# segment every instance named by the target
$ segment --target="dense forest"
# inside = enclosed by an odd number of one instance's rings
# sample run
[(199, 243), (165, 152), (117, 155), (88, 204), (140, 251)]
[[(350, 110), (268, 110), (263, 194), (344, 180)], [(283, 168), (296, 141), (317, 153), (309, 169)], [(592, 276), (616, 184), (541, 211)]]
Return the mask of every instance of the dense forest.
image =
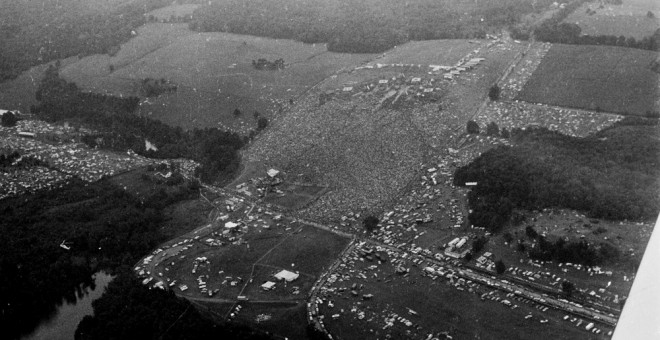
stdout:
[(242, 339), (269, 339), (272, 337), (235, 325), (227, 325), (219, 326), (201, 315), (199, 311), (193, 307), (189, 301), (176, 297), (173, 292), (156, 289), (150, 289), (143, 284), (128, 270), (119, 274), (110, 284), (102, 297), (93, 302), (94, 316), (86, 316), (79, 325), (75, 335), (76, 340), (93, 339)]
[(121, 44), (132, 37), (131, 31), (145, 23), (144, 15), (147, 11), (169, 4), (169, 0), (143, 0), (120, 4), (104, 1), (91, 0), (83, 2), (71, 0), (53, 1), (38, 1), (19, 0), (15, 1), (3, 1), (0, 6), (0, 81), (13, 78), (33, 66), (53, 60), (75, 56), (80, 56), (101, 53), (111, 53)]
[(514, 209), (568, 208), (586, 212), (591, 217), (619, 220), (625, 219), (632, 220), (651, 219), (657, 216), (660, 205), (658, 193), (660, 173), (659, 164), (660, 144), (656, 137), (658, 133), (657, 120), (635, 119), (624, 119), (612, 127), (586, 138), (571, 137), (539, 128), (512, 131), (513, 147), (500, 147), (487, 151), (471, 163), (457, 170), (455, 174), (455, 185), (463, 185), (467, 182), (479, 182), (469, 193), (468, 198), (472, 213), (468, 216), (471, 224), (493, 231), (501, 229), (509, 220)]
[(522, 15), (542, 10), (554, 1), (548, 0), (533, 1), (523, 0), (485, 0), (477, 2), (456, 0), (423, 0), (409, 1), (385, 0), (312, 0), (303, 2), (294, 0), (224, 0), (200, 7), (195, 11), (189, 24), (191, 29), (204, 32), (215, 31), (279, 38), (293, 39), (307, 43), (327, 43), (329, 51), (359, 53), (379, 53), (410, 40), (422, 40), (460, 38), (485, 38), (487, 33), (497, 33), (501, 30), (517, 23)]
[[(178, 127), (172, 127), (159, 121), (134, 115), (139, 103), (138, 97), (122, 98), (99, 94), (82, 92), (74, 83), (70, 83), (59, 77), (57, 67), (51, 66), (45, 73), (36, 94), (39, 105), (32, 107), (31, 111), (41, 119), (51, 122), (69, 121), (92, 128), (99, 133), (87, 136), (82, 140), (92, 147), (99, 147), (122, 151), (129, 149), (148, 157), (157, 158), (190, 158), (202, 164), (198, 174), (204, 182), (214, 182), (220, 179), (230, 180), (239, 168), (239, 158), (238, 151), (244, 144), (246, 140), (235, 134), (212, 128), (185, 131)], [(145, 139), (157, 146), (157, 151), (145, 149)]]
[[(99, 269), (113, 270), (120, 266), (131, 266), (143, 255), (163, 241), (165, 236), (158, 231), (162, 218), (159, 209), (163, 202), (169, 203), (183, 199), (198, 192), (193, 183), (186, 182), (154, 191), (153, 197), (148, 197), (142, 202), (122, 189), (105, 180), (90, 184), (74, 179), (70, 184), (59, 190), (49, 191), (0, 201), (0, 259), (0, 327), (3, 331), (3, 337), (13, 339), (22, 333), (32, 330), (36, 324), (55, 310), (55, 306), (64, 298), (68, 301), (75, 301), (74, 289), (82, 282), (87, 285), (91, 284), (91, 274)], [(59, 247), (64, 240), (71, 250)]]

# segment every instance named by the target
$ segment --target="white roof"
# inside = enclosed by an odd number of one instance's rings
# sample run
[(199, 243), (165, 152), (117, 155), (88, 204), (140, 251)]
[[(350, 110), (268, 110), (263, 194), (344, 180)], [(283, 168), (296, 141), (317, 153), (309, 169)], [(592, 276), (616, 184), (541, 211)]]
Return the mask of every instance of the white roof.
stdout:
[(379, 79), (379, 84), (387, 84), (388, 82), (388, 80), (386, 79), (381, 79), (380, 81)]
[(271, 169), (267, 171), (268, 176), (273, 177), (277, 176), (280, 172), (280, 171), (275, 169)]
[(266, 289), (272, 289), (276, 284), (276, 283), (271, 281), (268, 281), (260, 286), (263, 288)]
[(226, 222), (225, 224), (225, 228), (231, 229), (235, 228), (239, 225), (238, 223), (230, 222)]
[(345, 92), (349, 92), (353, 90), (353, 87), (352, 87), (346, 86), (348, 87), (344, 87), (343, 90)]
[(296, 280), (299, 276), (299, 274), (297, 273), (292, 272), (285, 270), (283, 270), (276, 274), (275, 273), (275, 277), (279, 280), (285, 279), (288, 283), (289, 282)]

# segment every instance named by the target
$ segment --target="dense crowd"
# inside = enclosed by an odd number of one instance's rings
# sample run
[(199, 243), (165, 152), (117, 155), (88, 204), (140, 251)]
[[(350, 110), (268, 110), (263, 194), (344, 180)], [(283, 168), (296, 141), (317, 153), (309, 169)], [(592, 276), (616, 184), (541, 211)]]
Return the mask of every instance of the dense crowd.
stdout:
[[(133, 153), (126, 155), (91, 149), (83, 144), (69, 141), (65, 142), (45, 142), (51, 140), (50, 136), (69, 136), (62, 139), (69, 139), (74, 131), (72, 127), (49, 124), (41, 121), (25, 120), (18, 122), (17, 126), (9, 128), (0, 127), (0, 149), (9, 150), (17, 152), (23, 157), (32, 157), (47, 165), (16, 169), (7, 168), (0, 172), (0, 199), (10, 196), (47, 189), (52, 189), (60, 186), (72, 177), (77, 177), (88, 182), (93, 182), (105, 177), (113, 175), (153, 163), (153, 161)], [(18, 132), (28, 132), (33, 133), (34, 137), (20, 136)], [(191, 166), (182, 166), (185, 170)]]
[(531, 126), (536, 126), (548, 128), (550, 130), (557, 131), (570, 136), (580, 137), (584, 137), (601, 130), (621, 120), (624, 117), (614, 114), (598, 113), (594, 112), (558, 107), (542, 104), (535, 104), (519, 101), (511, 102), (490, 102), (487, 106), (474, 120), (481, 126), (485, 126), (491, 122), (495, 122), (500, 128), (505, 128), (509, 130), (516, 128), (525, 128)]

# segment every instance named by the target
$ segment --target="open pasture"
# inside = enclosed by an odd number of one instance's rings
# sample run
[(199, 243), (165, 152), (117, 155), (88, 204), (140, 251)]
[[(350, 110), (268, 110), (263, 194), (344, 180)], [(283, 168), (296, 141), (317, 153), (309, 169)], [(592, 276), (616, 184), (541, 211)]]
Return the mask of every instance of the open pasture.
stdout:
[[(255, 110), (267, 117), (271, 117), (315, 84), (343, 68), (350, 68), (372, 58), (369, 54), (341, 54), (328, 52), (324, 44), (305, 44), (289, 40), (281, 40), (222, 33), (196, 33), (189, 30), (186, 24), (169, 24), (153, 23), (142, 26), (135, 37), (121, 47), (116, 56), (96, 55), (84, 58), (62, 69), (61, 75), (69, 81), (73, 81), (85, 90), (123, 96), (139, 95), (139, 82), (144, 78), (167, 79), (178, 86), (178, 91), (153, 98), (146, 98), (140, 106), (139, 113), (162, 121), (168, 124), (189, 128), (223, 127), (245, 134), (256, 127)], [(287, 68), (278, 71), (258, 70), (252, 66), (252, 61), (262, 58), (273, 61), (282, 57)], [(243, 115), (233, 116), (234, 109), (239, 109)]]
[[(620, 5), (614, 5), (608, 4), (601, 8), (599, 2), (587, 2), (580, 7), (565, 19), (565, 22), (578, 24), (582, 30), (582, 34), (589, 35), (612, 35), (617, 36), (633, 37), (638, 40), (644, 37), (653, 35), (656, 30), (660, 28), (660, 4), (655, 0), (626, 0)], [(654, 17), (646, 17), (649, 10), (653, 13)]]
[(562, 45), (553, 45), (516, 99), (534, 103), (540, 103), (558, 106), (633, 115), (645, 115), (649, 111), (658, 111), (657, 97), (658, 74), (648, 68), (657, 56), (656, 52), (620, 47)]

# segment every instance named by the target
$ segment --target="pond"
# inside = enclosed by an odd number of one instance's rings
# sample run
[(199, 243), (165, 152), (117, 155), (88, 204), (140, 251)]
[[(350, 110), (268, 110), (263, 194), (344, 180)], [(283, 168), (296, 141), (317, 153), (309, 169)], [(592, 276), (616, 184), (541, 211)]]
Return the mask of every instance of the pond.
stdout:
[(83, 294), (77, 295), (77, 299), (75, 303), (68, 303), (65, 301), (58, 307), (56, 312), (52, 318), (43, 322), (30, 334), (24, 337), (23, 340), (39, 340), (43, 339), (56, 340), (69, 340), (74, 339), (74, 334), (79, 322), (83, 319), (84, 316), (93, 314), (92, 302), (100, 297), (113, 277), (105, 272), (97, 272), (93, 277), (95, 284), (91, 287), (87, 287), (83, 289)]

